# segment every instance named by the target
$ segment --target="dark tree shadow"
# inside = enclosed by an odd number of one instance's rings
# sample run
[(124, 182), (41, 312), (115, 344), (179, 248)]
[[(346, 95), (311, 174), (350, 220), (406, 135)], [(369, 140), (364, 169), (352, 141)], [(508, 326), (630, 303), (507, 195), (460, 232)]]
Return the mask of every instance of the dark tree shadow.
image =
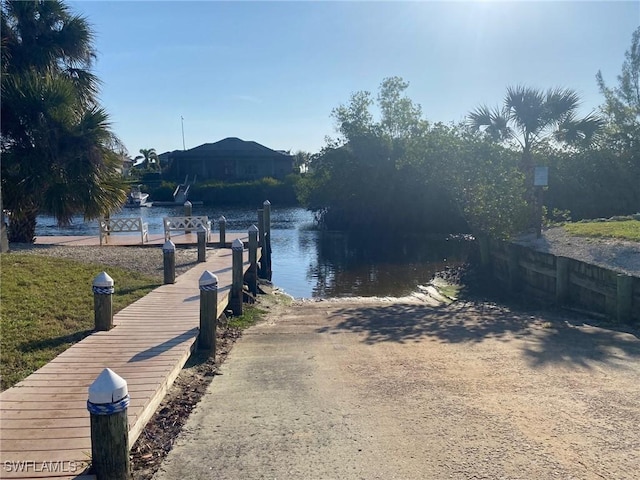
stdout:
[(538, 341), (522, 351), (532, 367), (540, 367), (550, 364), (568, 364), (589, 369), (593, 367), (594, 362), (605, 363), (612, 367), (621, 366), (623, 357), (640, 358), (640, 335), (632, 328), (619, 325), (604, 324), (584, 318), (582, 320), (577, 317), (558, 318), (546, 324), (547, 328), (538, 336)]
[(199, 328), (195, 327), (166, 341), (142, 351), (132, 357), (128, 361), (128, 363), (143, 361), (159, 355), (184, 342), (198, 335)]
[(507, 333), (517, 337), (526, 334), (528, 322), (523, 317), (501, 308), (482, 304), (469, 307), (465, 304), (454, 305), (447, 307), (436, 308), (424, 305), (402, 304), (392, 304), (388, 306), (366, 306), (337, 310), (333, 316), (345, 319), (334, 326), (320, 328), (318, 332), (337, 333), (347, 331), (365, 335), (364, 343), (371, 344), (386, 342), (408, 343), (430, 337), (448, 343), (482, 342), (486, 339), (504, 337)]
[(558, 311), (518, 310), (486, 302), (459, 302), (448, 306), (436, 308), (422, 305), (394, 304), (382, 306), (362, 306), (336, 310), (329, 318), (340, 319), (338, 323), (318, 329), (319, 333), (337, 334), (343, 332), (351, 332), (364, 336), (363, 342), (370, 345), (385, 342), (406, 343), (434, 339), (443, 343), (462, 344), (477, 344), (486, 340), (511, 341), (517, 339), (527, 339), (523, 352), (532, 367), (563, 363), (591, 368), (590, 362), (602, 362), (613, 366), (620, 365), (624, 357), (640, 358), (640, 343), (638, 332), (632, 328), (617, 328), (611, 325), (597, 325), (586, 318)]

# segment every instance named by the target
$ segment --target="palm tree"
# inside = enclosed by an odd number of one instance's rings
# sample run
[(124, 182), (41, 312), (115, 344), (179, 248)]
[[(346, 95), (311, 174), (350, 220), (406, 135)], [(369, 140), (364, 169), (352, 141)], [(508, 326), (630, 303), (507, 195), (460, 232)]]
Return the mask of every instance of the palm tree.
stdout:
[(36, 216), (40, 212), (54, 215), (60, 224), (68, 224), (75, 213), (84, 213), (86, 219), (96, 218), (121, 204), (127, 195), (117, 176), (117, 159), (113, 151), (120, 143), (110, 128), (107, 113), (97, 104), (98, 79), (89, 71), (95, 56), (92, 44), (92, 34), (86, 19), (71, 13), (60, 0), (44, 1), (40, 0), (24, 1), (6, 0), (2, 2), (2, 104), (1, 108), (2, 194), (5, 207), (11, 212), (9, 234), (10, 241), (32, 242), (35, 234)]
[(575, 118), (580, 103), (579, 96), (572, 89), (551, 88), (545, 92), (529, 87), (517, 86), (507, 88), (507, 93), (502, 108), (496, 107), (492, 109), (484, 105), (479, 107), (468, 115), (468, 123), (473, 131), (482, 131), (495, 140), (517, 145), (522, 151), (520, 168), (528, 176), (533, 174), (532, 152), (538, 147), (552, 140), (569, 145), (587, 145), (595, 140), (603, 125), (602, 120), (592, 113), (581, 119)]
[(533, 172), (532, 153), (535, 148), (552, 140), (569, 145), (588, 145), (595, 140), (603, 124), (602, 120), (592, 113), (581, 119), (575, 118), (581, 102), (578, 94), (570, 89), (553, 88), (543, 92), (532, 87), (518, 86), (507, 88), (507, 93), (502, 108), (496, 107), (492, 109), (483, 104), (468, 115), (468, 123), (473, 131), (483, 131), (495, 140), (518, 145), (522, 150), (521, 170), (527, 174)]
[(136, 161), (142, 159), (143, 159), (142, 163), (144, 170), (153, 169), (159, 169), (159, 163), (158, 156), (154, 148), (149, 149), (141, 149), (138, 151), (142, 154), (137, 156), (133, 159)]
[(576, 92), (570, 89), (552, 88), (544, 92), (534, 88), (524, 86), (508, 87), (502, 108), (498, 107), (490, 108), (485, 105), (479, 107), (468, 115), (468, 124), (473, 132), (483, 132), (494, 140), (521, 149), (520, 169), (525, 176), (526, 199), (534, 208), (534, 191), (533, 187), (534, 163), (533, 154), (538, 147), (554, 142), (570, 146), (590, 145), (598, 138), (603, 126), (603, 120), (592, 113), (581, 119), (576, 118), (580, 100)]

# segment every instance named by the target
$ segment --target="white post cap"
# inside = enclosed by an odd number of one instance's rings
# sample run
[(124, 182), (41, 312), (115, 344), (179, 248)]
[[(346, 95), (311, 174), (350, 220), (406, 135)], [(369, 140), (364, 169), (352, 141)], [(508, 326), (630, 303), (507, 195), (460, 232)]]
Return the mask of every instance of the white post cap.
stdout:
[(218, 220), (220, 222), (226, 222), (227, 219), (226, 218), (224, 215), (221, 215)]
[(256, 225), (251, 225), (248, 230), (249, 233), (258, 233), (259, 231), (258, 227), (254, 226)]
[(171, 240), (167, 240), (164, 244), (162, 248), (163, 252), (175, 252), (176, 249), (175, 245)]
[(271, 205), (270, 201), (269, 200), (265, 200), (263, 204), (265, 206)]
[(244, 245), (242, 241), (241, 240), (236, 238), (233, 242), (232, 245), (232, 250), (242, 250), (244, 249)]
[(94, 278), (93, 282), (93, 286), (96, 287), (113, 287), (114, 285), (114, 281), (107, 273), (103, 271)]
[(205, 270), (202, 274), (199, 280), (199, 285), (200, 287), (207, 286), (217, 286), (218, 284), (218, 279), (216, 275), (211, 272), (207, 270)]
[(184, 205), (185, 207), (192, 206), (192, 203), (191, 202), (187, 200), (188, 201), (185, 201)]
[(128, 395), (127, 381), (108, 368), (105, 368), (89, 387), (88, 394), (88, 401), (94, 404), (109, 404), (118, 402)]

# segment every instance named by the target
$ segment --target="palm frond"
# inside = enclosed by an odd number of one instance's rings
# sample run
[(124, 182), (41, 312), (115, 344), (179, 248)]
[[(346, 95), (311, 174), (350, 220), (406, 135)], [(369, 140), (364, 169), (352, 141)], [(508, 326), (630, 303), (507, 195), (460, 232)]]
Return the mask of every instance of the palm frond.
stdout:
[(518, 128), (519, 132), (524, 136), (535, 135), (546, 127), (545, 114), (545, 98), (541, 91), (530, 87), (519, 85), (514, 87), (508, 87), (504, 102), (505, 109), (508, 119), (512, 121)]
[(595, 143), (599, 138), (602, 133), (605, 122), (602, 118), (592, 113), (581, 119), (576, 119), (572, 114), (559, 124), (554, 136), (556, 140), (573, 146), (583, 146), (587, 147)]
[(473, 132), (484, 132), (493, 139), (497, 141), (502, 141), (510, 138), (511, 132), (508, 126), (508, 120), (496, 106), (492, 109), (484, 104), (468, 114), (467, 119), (467, 124)]
[(549, 89), (546, 93), (544, 119), (548, 126), (554, 123), (559, 123), (573, 115), (576, 111), (580, 104), (580, 100), (578, 95), (574, 90), (568, 89), (558, 88)]

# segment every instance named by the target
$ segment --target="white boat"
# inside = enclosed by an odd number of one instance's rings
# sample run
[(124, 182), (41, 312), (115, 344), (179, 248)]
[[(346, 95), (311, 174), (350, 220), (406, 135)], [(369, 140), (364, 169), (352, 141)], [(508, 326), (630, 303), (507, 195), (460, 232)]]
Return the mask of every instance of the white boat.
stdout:
[(140, 191), (141, 185), (133, 185), (127, 197), (127, 200), (123, 207), (130, 208), (136, 208), (150, 206), (153, 204), (147, 201), (149, 194)]

